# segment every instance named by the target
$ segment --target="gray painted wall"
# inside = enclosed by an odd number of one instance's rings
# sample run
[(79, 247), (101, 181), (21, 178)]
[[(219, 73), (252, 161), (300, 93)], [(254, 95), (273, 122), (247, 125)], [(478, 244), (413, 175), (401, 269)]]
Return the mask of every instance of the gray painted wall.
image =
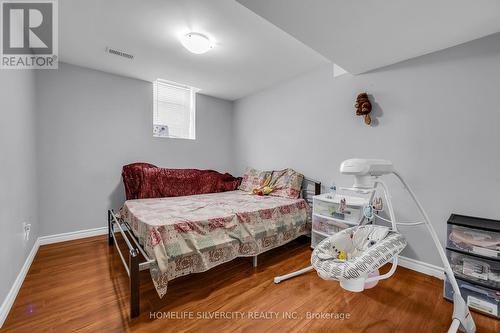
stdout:
[[(333, 179), (338, 184), (351, 185), (353, 180), (338, 173), (341, 160), (354, 157), (382, 158), (392, 160), (413, 187), (430, 216), (439, 235), (445, 240), (446, 220), (452, 212), (499, 219), (498, 201), (500, 188), (500, 113), (497, 98), (500, 87), (500, 33), (492, 36), (443, 51), (394, 65), (359, 76), (346, 75), (336, 78), (332, 77), (332, 68), (328, 66), (236, 102), (233, 126), (235, 138), (236, 171), (241, 171), (248, 165), (265, 169), (292, 167), (311, 177), (321, 179), (327, 186)], [(403, 229), (410, 243), (404, 254), (413, 258), (441, 265), (430, 239), (422, 229)], [(391, 178), (388, 182), (393, 192), (393, 201), (400, 220), (412, 220), (419, 217), (410, 200), (398, 183)], [(374, 127), (367, 127), (361, 118), (354, 115), (354, 101), (357, 93), (365, 91), (374, 96)]]
[[(3, 70), (0, 76), (0, 205), (0, 243), (2, 247), (0, 254), (0, 261), (2, 268), (0, 276), (0, 302), (4, 300), (8, 292), (15, 280), (38, 235), (38, 229), (35, 168), (35, 97), (35, 75), (34, 71)], [(22, 222), (32, 223), (30, 241), (24, 241)]]
[(136, 80), (61, 63), (59, 70), (40, 71), (37, 76), (39, 112), (38, 125), (39, 134), (37, 147), (39, 151), (38, 168), (41, 236), (106, 226), (106, 210), (110, 207), (119, 208), (124, 200), (124, 192), (121, 180), (121, 166), (138, 161), (146, 161), (163, 167), (180, 168), (208, 168), (223, 172), (230, 171), (233, 161), (231, 155), (231, 128), (232, 102), (201, 95), (197, 96), (196, 141), (176, 139), (152, 138), (152, 83)]

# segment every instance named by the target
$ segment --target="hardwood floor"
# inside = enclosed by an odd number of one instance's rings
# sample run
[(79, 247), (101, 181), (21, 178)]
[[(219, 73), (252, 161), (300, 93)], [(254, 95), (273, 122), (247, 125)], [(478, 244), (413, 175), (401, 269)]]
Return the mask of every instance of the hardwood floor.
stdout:
[[(86, 239), (44, 246), (40, 248), (13, 307), (1, 331), (6, 332), (169, 332), (276, 332), (446, 332), (451, 319), (452, 305), (442, 298), (442, 281), (399, 267), (394, 277), (363, 293), (352, 293), (342, 290), (336, 282), (323, 281), (313, 272), (276, 285), (272, 277), (307, 266), (311, 255), (307, 243), (296, 241), (259, 256), (259, 267), (253, 268), (249, 258), (240, 258), (206, 272), (177, 279), (170, 283), (167, 295), (163, 300), (158, 299), (148, 272), (141, 272), (141, 316), (130, 322), (128, 302), (128, 279), (114, 247), (109, 247), (105, 235)], [(473, 312), (479, 332), (500, 332), (499, 321)], [(343, 313), (350, 318), (308, 318), (308, 313)], [(202, 316), (226, 315), (234, 318), (203, 319)], [(287, 314), (292, 318), (283, 318)]]

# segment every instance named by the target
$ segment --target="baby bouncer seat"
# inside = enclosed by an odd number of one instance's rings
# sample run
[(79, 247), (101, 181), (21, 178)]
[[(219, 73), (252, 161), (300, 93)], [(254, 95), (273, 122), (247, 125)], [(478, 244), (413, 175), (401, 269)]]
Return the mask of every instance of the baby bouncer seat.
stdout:
[(312, 266), (321, 278), (327, 280), (336, 280), (340, 282), (341, 286), (345, 289), (356, 292), (363, 291), (366, 284), (383, 278), (386, 276), (379, 277), (371, 276), (373, 272), (377, 272), (380, 267), (397, 259), (397, 255), (406, 247), (407, 243), (403, 235), (395, 231), (391, 231), (388, 227), (375, 225), (364, 225), (349, 228), (341, 231), (332, 236), (325, 239), (318, 244), (312, 253), (311, 260)]

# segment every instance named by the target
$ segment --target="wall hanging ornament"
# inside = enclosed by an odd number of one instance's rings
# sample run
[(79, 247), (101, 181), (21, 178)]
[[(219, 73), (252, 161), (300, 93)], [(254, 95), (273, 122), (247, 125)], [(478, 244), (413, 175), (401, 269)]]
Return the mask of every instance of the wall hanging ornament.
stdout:
[(356, 115), (360, 116), (364, 116), (364, 120), (365, 124), (370, 125), (372, 120), (371, 119), (370, 115), (369, 115), (372, 109), (372, 106), (369, 100), (367, 93), (366, 92), (364, 93), (360, 93), (357, 97), (355, 105), (356, 111)]

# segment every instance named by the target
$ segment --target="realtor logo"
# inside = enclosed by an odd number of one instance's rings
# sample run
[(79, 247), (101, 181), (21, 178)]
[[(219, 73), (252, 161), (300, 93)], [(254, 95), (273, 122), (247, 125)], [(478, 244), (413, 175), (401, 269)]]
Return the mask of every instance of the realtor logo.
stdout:
[(0, 17), (2, 22), (0, 26), (1, 30), (1, 63), (0, 68), (5, 69), (55, 69), (58, 65), (57, 4), (57, 0), (36, 0), (26, 1), (2, 0)]

